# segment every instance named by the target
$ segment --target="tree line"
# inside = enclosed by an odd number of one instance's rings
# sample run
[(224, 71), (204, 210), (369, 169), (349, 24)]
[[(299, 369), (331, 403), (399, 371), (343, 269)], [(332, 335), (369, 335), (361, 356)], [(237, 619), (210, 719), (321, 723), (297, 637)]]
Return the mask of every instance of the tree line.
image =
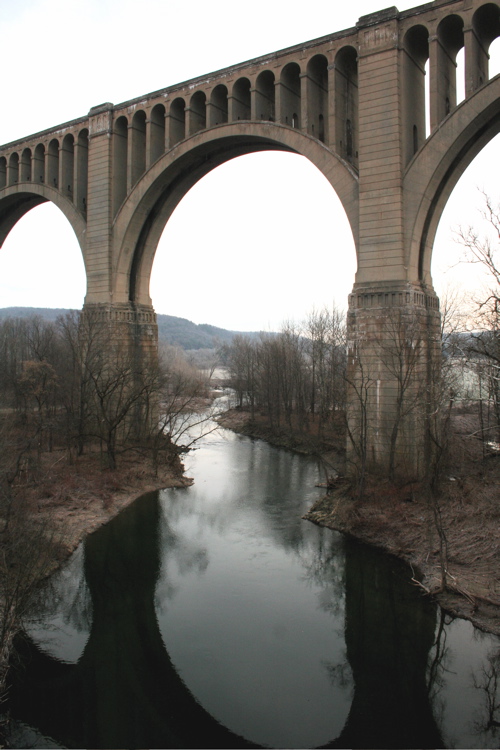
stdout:
[[(287, 321), (278, 333), (249, 337), (235, 336), (232, 343), (221, 348), (222, 361), (228, 369), (239, 407), (248, 409), (251, 420), (264, 418), (272, 431), (292, 430), (320, 437), (330, 428), (343, 429), (356, 460), (359, 486), (363, 485), (367, 461), (370, 403), (375, 397), (381, 370), (392, 388), (392, 407), (384, 416), (388, 455), (387, 477), (392, 480), (404, 469), (404, 459), (398, 446), (405, 431), (410, 436), (413, 429), (424, 431), (428, 454), (425, 458), (428, 479), (435, 483), (443, 471), (449, 454), (450, 420), (454, 409), (461, 407), (477, 410), (478, 428), (475, 436), (481, 440), (485, 454), (500, 443), (500, 209), (486, 195), (483, 216), (488, 232), (480, 234), (473, 228), (460, 230), (458, 240), (464, 251), (463, 261), (481, 265), (489, 284), (468, 300), (456, 290), (443, 295), (441, 302), (441, 332), (429, 335), (421, 319), (398, 307), (385, 315), (378, 344), (374, 341), (372, 360), (362, 355), (355, 342), (350, 342), (352, 358), (356, 361), (356, 373), (346, 371), (346, 318), (338, 309), (313, 311), (302, 324)], [(347, 388), (351, 395), (346, 403)]]
[[(94, 314), (72, 311), (52, 322), (39, 317), (0, 320), (0, 407), (2, 411), (1, 423), (12, 439), (14, 431), (20, 443), (17, 452), (19, 464), (26, 460), (35, 465), (43, 451), (52, 451), (55, 445), (66, 448), (71, 462), (81, 455), (91, 445), (100, 447), (106, 464), (110, 469), (116, 468), (118, 453), (135, 448), (155, 446), (161, 439), (167, 447), (169, 439), (175, 439), (174, 417), (187, 409), (192, 401), (206, 392), (206, 385), (197, 369), (191, 367), (173, 347), (164, 347), (163, 357), (157, 358), (155, 352), (141, 349), (134, 350), (128, 332), (105, 324)], [(158, 413), (165, 409), (168, 403), (168, 431), (164, 419), (158, 422)]]
[(80, 465), (80, 474), (83, 478), (87, 471), (108, 471), (124, 465), (129, 456), (137, 458), (141, 468), (146, 461), (154, 474), (162, 465), (179, 474), (183, 471), (178, 455), (190, 442), (188, 414), (207, 392), (206, 380), (176, 349), (165, 347), (158, 357), (155, 349), (136, 348), (128, 330), (112, 327), (91, 312), (70, 312), (53, 321), (35, 317), (21, 319), (9, 318), (0, 321), (0, 745), (2, 741), (2, 711), (13, 640), (21, 625), (39, 581), (52, 568), (61, 540), (54, 535), (54, 525), (47, 514), (37, 514), (37, 506), (49, 492), (57, 496), (59, 480), (56, 467)]
[(231, 345), (224, 345), (221, 350), (221, 361), (229, 371), (231, 384), (235, 391), (238, 407), (248, 407), (252, 421), (257, 413), (265, 415), (272, 430), (292, 429), (322, 437), (327, 429), (335, 423), (345, 404), (346, 329), (344, 314), (337, 309), (313, 311), (302, 325), (287, 322), (279, 333), (263, 334), (253, 338), (235, 336)]

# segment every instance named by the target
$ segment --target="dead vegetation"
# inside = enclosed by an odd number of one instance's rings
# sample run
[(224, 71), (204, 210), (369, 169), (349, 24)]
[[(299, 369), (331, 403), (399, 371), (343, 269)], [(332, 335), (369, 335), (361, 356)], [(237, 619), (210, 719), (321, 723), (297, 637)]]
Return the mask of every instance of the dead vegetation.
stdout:
[[(348, 534), (397, 556), (413, 566), (415, 583), (425, 592), (436, 597), (447, 611), (471, 620), (480, 627), (500, 635), (500, 454), (486, 450), (479, 437), (477, 408), (457, 410), (451, 419), (449, 458), (444, 469), (438, 492), (433, 494), (425, 483), (396, 484), (376, 477), (369, 477), (361, 499), (347, 479), (338, 478), (328, 492), (306, 515), (306, 519)], [(269, 430), (264, 418), (250, 422), (248, 412), (236, 409), (228, 412), (221, 418), (221, 424), (240, 433), (269, 440)], [(339, 429), (322, 447), (332, 452), (327, 455), (329, 466), (341, 467), (343, 458), (343, 432)], [(270, 441), (291, 448), (300, 442), (298, 436), (274, 434)], [(303, 439), (301, 446), (305, 452), (315, 453), (319, 445)]]
[(36, 470), (20, 472), (9, 489), (10, 503), (1, 505), (0, 522), (0, 747), (3, 724), (8, 722), (6, 683), (9, 665), (14, 657), (12, 644), (39, 584), (65, 561), (85, 536), (109, 520), (141, 494), (163, 487), (184, 487), (193, 481), (183, 476), (183, 466), (177, 452), (173, 452), (169, 461), (157, 466), (140, 455), (128, 453), (118, 464), (115, 470), (103, 469), (101, 451), (95, 446), (76, 459), (72, 458), (67, 450), (43, 452), (37, 457)]
[(238, 407), (224, 412), (216, 419), (221, 426), (239, 433), (262, 439), (272, 444), (310, 455), (326, 455), (332, 453), (336, 454), (338, 463), (343, 463), (343, 455), (345, 451), (345, 432), (343, 424), (344, 420), (343, 412), (339, 412), (336, 419), (332, 419), (326, 426), (320, 423), (320, 416), (316, 414), (309, 416), (305, 424), (293, 414), (290, 420), (290, 424), (271, 427), (266, 415), (256, 411), (251, 419), (250, 412)]
[(464, 412), (453, 417), (451, 459), (441, 481), (438, 493), (434, 493), (424, 484), (399, 485), (371, 478), (362, 497), (358, 497), (347, 482), (339, 482), (337, 487), (318, 502), (305, 517), (309, 520), (344, 532), (406, 560), (415, 570), (415, 581), (426, 593), (436, 596), (443, 607), (454, 614), (469, 618), (482, 628), (500, 635), (500, 456), (496, 453), (483, 454), (483, 445), (476, 435), (476, 415)]

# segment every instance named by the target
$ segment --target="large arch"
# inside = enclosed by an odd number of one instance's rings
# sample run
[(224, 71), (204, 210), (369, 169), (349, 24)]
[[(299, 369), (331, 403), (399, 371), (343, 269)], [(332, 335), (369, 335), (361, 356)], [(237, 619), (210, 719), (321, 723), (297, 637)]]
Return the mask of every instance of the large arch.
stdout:
[(431, 136), (410, 163), (404, 178), (405, 200), (405, 234), (406, 262), (409, 280), (432, 286), (430, 270), (432, 250), (437, 229), (443, 210), (458, 180), (473, 160), (489, 141), (500, 132), (500, 76), (497, 76), (458, 106)]
[(264, 150), (285, 151), (302, 155), (309, 159), (328, 180), (337, 194), (347, 215), (356, 246), (358, 240), (357, 187), (357, 175), (354, 169), (339, 157), (332, 161), (332, 154), (317, 140), (298, 131), (273, 123), (245, 124), (232, 123), (195, 135), (178, 145), (152, 166), (140, 181), (120, 210), (113, 225), (115, 282), (113, 293), (115, 301), (150, 305), (149, 280), (156, 249), (165, 225), (176, 206), (192, 186), (214, 168), (235, 157)]
[(75, 207), (72, 201), (64, 197), (58, 189), (43, 184), (29, 183), (7, 187), (1, 191), (0, 204), (0, 246), (1, 248), (6, 238), (17, 222), (33, 208), (46, 202), (52, 202), (61, 210), (75, 232), (85, 264), (85, 252), (86, 222), (82, 215)]

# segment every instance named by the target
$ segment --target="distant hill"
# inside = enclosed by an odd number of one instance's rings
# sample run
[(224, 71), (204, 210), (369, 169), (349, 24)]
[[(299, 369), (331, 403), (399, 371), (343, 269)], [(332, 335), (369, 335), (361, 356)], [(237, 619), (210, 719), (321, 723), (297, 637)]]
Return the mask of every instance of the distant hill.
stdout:
[[(186, 319), (168, 315), (158, 314), (157, 316), (159, 341), (173, 345), (188, 350), (205, 348), (210, 349), (216, 348), (222, 344), (229, 343), (236, 334), (251, 337), (257, 336), (258, 332), (240, 332), (223, 329), (207, 324), (196, 324)], [(0, 308), (0, 320), (10, 317), (21, 318), (26, 318), (34, 315), (38, 315), (46, 320), (55, 321), (58, 316), (66, 314), (70, 309), (31, 308), (27, 307)]]

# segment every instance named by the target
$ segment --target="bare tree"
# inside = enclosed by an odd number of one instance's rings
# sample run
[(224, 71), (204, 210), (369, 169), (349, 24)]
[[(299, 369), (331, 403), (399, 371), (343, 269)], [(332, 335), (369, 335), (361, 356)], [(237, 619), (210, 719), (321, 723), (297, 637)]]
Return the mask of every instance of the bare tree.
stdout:
[(484, 207), (481, 213), (486, 228), (482, 234), (471, 227), (459, 229), (457, 238), (464, 248), (467, 261), (480, 267), (488, 281), (481, 295), (475, 298), (475, 308), (469, 334), (468, 353), (486, 387), (488, 412), (493, 411), (494, 423), (485, 427), (485, 438), (491, 441), (492, 433), (496, 431), (496, 439), (500, 443), (500, 205), (495, 205), (491, 198), (483, 193)]
[(380, 345), (380, 358), (394, 388), (393, 410), (390, 416), (391, 425), (389, 441), (389, 461), (388, 476), (390, 480), (394, 480), (397, 467), (396, 461), (397, 457), (398, 439), (403, 425), (410, 415), (415, 414), (422, 402), (427, 380), (426, 373), (422, 379), (421, 366), (425, 344), (422, 337), (420, 321), (416, 315), (394, 308), (387, 319), (382, 333)]
[(312, 310), (304, 325), (304, 329), (310, 361), (310, 414), (318, 414), (318, 434), (321, 436), (327, 423), (335, 418), (336, 414), (345, 407), (345, 375), (346, 357), (345, 353), (346, 341), (345, 315), (334, 307), (332, 310), (325, 308), (319, 311)]
[(346, 404), (346, 425), (347, 433), (352, 452), (353, 458), (349, 460), (349, 450), (348, 459), (355, 469), (357, 476), (356, 488), (359, 498), (363, 495), (366, 480), (368, 451), (368, 405), (376, 382), (371, 373), (368, 364), (364, 360), (355, 341), (349, 341), (348, 346), (348, 363), (345, 376), (346, 383), (351, 392)]

